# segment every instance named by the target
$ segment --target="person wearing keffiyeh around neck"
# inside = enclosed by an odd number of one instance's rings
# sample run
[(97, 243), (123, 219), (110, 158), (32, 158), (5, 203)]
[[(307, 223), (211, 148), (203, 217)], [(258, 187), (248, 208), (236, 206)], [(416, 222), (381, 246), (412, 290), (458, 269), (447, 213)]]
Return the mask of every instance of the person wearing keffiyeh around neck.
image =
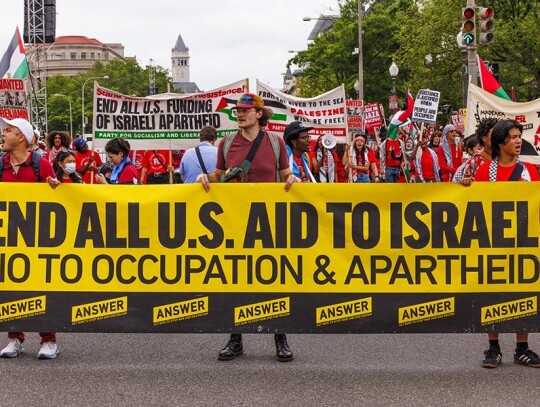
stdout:
[(318, 177), (318, 182), (325, 183), (330, 183), (337, 182), (337, 168), (335, 164), (337, 157), (334, 153), (333, 150), (325, 148), (322, 142), (323, 135), (318, 137), (314, 150), (310, 155), (314, 174), (317, 179)]
[[(487, 162), (478, 168), (474, 177), (475, 182), (482, 181), (496, 182), (515, 181), (540, 181), (540, 176), (533, 164), (520, 161), (519, 156), (521, 151), (523, 126), (515, 120), (500, 120), (493, 127), (491, 137), (492, 160)], [(528, 347), (528, 332), (516, 332), (516, 346), (514, 356), (514, 363), (536, 368), (540, 368), (540, 357)], [(485, 356), (481, 365), (486, 368), (495, 368), (502, 363), (502, 355), (499, 343), (499, 336), (497, 332), (488, 332), (489, 349), (484, 352)]]
[(95, 177), (96, 183), (103, 184), (138, 184), (139, 180), (138, 179), (139, 174), (138, 171), (129, 158), (130, 145), (125, 139), (119, 138), (115, 138), (108, 141), (105, 147), (105, 150), (110, 161), (114, 166), (108, 183), (103, 173), (98, 173)]
[(370, 183), (370, 170), (373, 175), (374, 182), (379, 182), (380, 180), (376, 163), (376, 159), (374, 151), (368, 148), (367, 143), (367, 137), (363, 134), (359, 134), (354, 139), (349, 151), (349, 159), (347, 163), (347, 169), (351, 171), (352, 177), (352, 181), (356, 183)]
[(308, 133), (314, 127), (305, 127), (301, 121), (294, 121), (287, 126), (284, 132), (284, 139), (286, 143), (287, 154), (289, 159), (289, 165), (294, 175), (302, 180), (302, 182), (316, 182), (311, 169), (311, 163), (308, 155), (310, 148), (310, 137)]
[(453, 175), (462, 163), (462, 150), (459, 144), (459, 137), (454, 125), (448, 124), (443, 129), (441, 142), (437, 150), (437, 153), (439, 164), (441, 171), (441, 182), (448, 182), (452, 180)]

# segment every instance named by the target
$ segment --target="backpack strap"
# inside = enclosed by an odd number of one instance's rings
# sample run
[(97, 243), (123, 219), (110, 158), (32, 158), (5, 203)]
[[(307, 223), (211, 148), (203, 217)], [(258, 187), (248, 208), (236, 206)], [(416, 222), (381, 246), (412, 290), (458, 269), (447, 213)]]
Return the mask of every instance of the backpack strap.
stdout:
[(280, 182), (279, 171), (280, 151), (280, 147), (278, 137), (275, 133), (265, 133), (268, 135), (273, 149), (276, 160), (276, 182)]
[(228, 135), (223, 141), (223, 153), (225, 165), (226, 165), (227, 156), (233, 141), (237, 133), (233, 133), (235, 134)]
[[(279, 170), (280, 152), (281, 152), (278, 137), (277, 135), (273, 133), (265, 132), (268, 136), (272, 146), (276, 160), (276, 182), (280, 182), (279, 174)], [(228, 153), (232, 144), (233, 140), (237, 133), (227, 136), (223, 141), (223, 153), (225, 164), (226, 162)]]
[(0, 183), (2, 180), (4, 168), (4, 158), (6, 154), (7, 153), (1, 153), (0, 156)]
[(195, 149), (196, 154), (199, 161), (199, 163), (204, 174), (208, 174), (204, 161), (203, 161), (199, 146), (198, 145)]
[(37, 182), (41, 182), (40, 171), (40, 164), (41, 156), (37, 151), (33, 151), (32, 154), (32, 159), (33, 167)]
[[(41, 156), (38, 152), (34, 151), (32, 153), (32, 164), (37, 182), (41, 182), (40, 171), (40, 162)], [(4, 158), (6, 154), (7, 153), (3, 153), (1, 154), (0, 155), (0, 183), (2, 180), (4, 168)]]

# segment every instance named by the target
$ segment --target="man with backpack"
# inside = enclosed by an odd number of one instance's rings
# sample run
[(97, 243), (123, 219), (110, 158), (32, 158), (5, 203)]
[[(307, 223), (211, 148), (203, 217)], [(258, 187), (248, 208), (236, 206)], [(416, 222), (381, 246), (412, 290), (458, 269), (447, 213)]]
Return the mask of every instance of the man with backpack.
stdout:
[(206, 126), (201, 129), (199, 139), (200, 137), (200, 144), (196, 147), (188, 149), (183, 156), (180, 164), (179, 171), (180, 174), (184, 183), (195, 183), (198, 175), (202, 173), (208, 174), (214, 170), (217, 158), (217, 149), (214, 144), (217, 139), (217, 133), (215, 128), (211, 126)]
[[(0, 126), (2, 130), (2, 148), (5, 153), (0, 158), (0, 181), (5, 182), (47, 182), (53, 187), (60, 183), (55, 178), (52, 165), (38, 153), (29, 151), (29, 147), (34, 139), (34, 130), (32, 126), (27, 120), (19, 118), (8, 120), (0, 117)], [(54, 359), (59, 354), (55, 332), (40, 332), (41, 340), (41, 347), (38, 353), (38, 359)], [(7, 346), (0, 351), (0, 357), (7, 358), (17, 357), (24, 349), (23, 344), (25, 337), (24, 332), (8, 332), (9, 342)]]
[[(232, 181), (251, 182), (285, 182), (285, 191), (289, 190), (293, 183), (301, 182), (301, 180), (293, 174), (290, 167), (285, 144), (283, 139), (263, 130), (272, 114), (272, 110), (265, 107), (263, 99), (253, 93), (248, 93), (241, 96), (235, 108), (237, 115), (239, 131), (226, 137), (219, 145), (216, 168), (209, 174), (202, 173), (197, 176), (196, 182), (200, 182), (207, 192), (210, 188), (210, 182), (228, 182)], [(242, 335), (233, 333), (225, 347), (219, 352), (218, 360), (231, 360), (243, 354), (243, 348)], [(276, 359), (281, 362), (293, 361), (293, 355), (288, 345), (285, 333), (275, 334)]]

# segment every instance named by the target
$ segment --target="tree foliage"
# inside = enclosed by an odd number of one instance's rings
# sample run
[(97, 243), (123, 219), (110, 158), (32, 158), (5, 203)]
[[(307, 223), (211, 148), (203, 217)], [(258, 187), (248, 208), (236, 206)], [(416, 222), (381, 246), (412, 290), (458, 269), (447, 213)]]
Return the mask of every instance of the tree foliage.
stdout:
[[(394, 57), (398, 67), (397, 92), (402, 98), (408, 87), (413, 94), (420, 89), (427, 88), (441, 92), (441, 104), (450, 104), (455, 109), (462, 107), (463, 91), (463, 80), (467, 81), (466, 62), (466, 50), (459, 46), (456, 36), (461, 29), (461, 11), (465, 4), (465, 0), (362, 0), (370, 5), (368, 13), (363, 18), (364, 99), (368, 102), (385, 102), (391, 90), (391, 80), (388, 70)], [(483, 2), (482, 7), (492, 6), (495, 11), (495, 43), (486, 46), (478, 44), (477, 52), (483, 60), (499, 64), (499, 82), (508, 91), (514, 86), (519, 102), (540, 97), (538, 86), (540, 82), (540, 3), (536, 0), (492, 0)], [(323, 33), (290, 61), (303, 69), (303, 75), (298, 82), (297, 91), (300, 96), (309, 97), (325, 92), (344, 83), (348, 97), (355, 97), (354, 84), (358, 76), (358, 55), (352, 55), (352, 50), (358, 45), (358, 27), (357, 0), (343, 0), (339, 2), (340, 17), (335, 21), (333, 29)]]
[[(130, 59), (126, 61), (114, 60), (105, 65), (100, 62), (96, 62), (92, 69), (86, 73), (71, 77), (57, 75), (47, 79), (47, 85), (48, 127), (49, 131), (56, 130), (70, 130), (69, 102), (71, 102), (73, 133), (80, 133), (82, 126), (82, 89), (85, 82), (84, 91), (84, 105), (85, 115), (88, 119), (88, 123), (92, 123), (93, 101), (93, 79), (88, 79), (97, 77), (96, 81), (102, 86), (122, 94), (140, 96), (147, 96), (149, 89), (149, 66), (143, 68), (134, 60)], [(171, 79), (166, 68), (155, 66), (155, 80), (158, 92), (163, 93), (167, 91), (167, 85)], [(85, 130), (89, 132), (91, 126), (87, 125)], [(106, 75), (110, 79), (101, 79)]]

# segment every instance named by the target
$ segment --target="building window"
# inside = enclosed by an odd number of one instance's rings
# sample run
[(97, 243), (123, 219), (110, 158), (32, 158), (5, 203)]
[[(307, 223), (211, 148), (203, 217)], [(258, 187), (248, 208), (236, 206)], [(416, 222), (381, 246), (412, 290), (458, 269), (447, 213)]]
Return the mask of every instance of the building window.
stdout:
[(81, 52), (81, 59), (85, 60), (87, 55), (87, 53), (85, 52)]
[(101, 59), (101, 55), (99, 52), (97, 55), (97, 59), (100, 60)]
[(93, 59), (91, 60), (95, 59), (95, 54), (96, 53), (92, 52), (90, 54), (90, 59)]
[(70, 55), (70, 59), (72, 60), (76, 59), (76, 54), (75, 52), (71, 52)]

